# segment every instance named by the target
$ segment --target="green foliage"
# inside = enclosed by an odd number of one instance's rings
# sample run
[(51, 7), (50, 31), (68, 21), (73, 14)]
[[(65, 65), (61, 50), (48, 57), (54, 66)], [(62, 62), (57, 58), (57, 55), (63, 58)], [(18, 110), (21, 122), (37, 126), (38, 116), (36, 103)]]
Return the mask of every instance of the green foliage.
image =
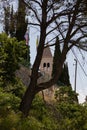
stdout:
[(74, 104), (66, 102), (56, 102), (56, 103), (52, 105), (53, 104), (45, 104), (41, 97), (37, 95), (36, 96), (33, 102), (32, 107), (32, 108), (28, 117), (27, 118), (23, 117), (22, 113), (21, 112), (20, 113), (18, 109), (20, 102), (20, 98), (16, 96), (10, 92), (6, 92), (4, 89), (0, 88), (0, 130), (37, 130), (87, 130), (87, 104), (83, 105), (78, 104), (76, 103)]
[(5, 64), (5, 60), (7, 56), (5, 52), (4, 54), (4, 49), (0, 47), (0, 76), (1, 74), (0, 79), (0, 86), (2, 86), (3, 82), (3, 74), (5, 71), (2, 66), (1, 68), (1, 65)]
[(4, 23), (5, 27), (4, 25), (4, 30), (6, 34), (9, 34), (10, 21), (10, 6), (9, 5), (6, 7), (4, 7), (4, 15), (5, 15), (4, 19)]
[(19, 121), (20, 123), (20, 116), (13, 111), (12, 111), (7, 115), (5, 116), (7, 117), (1, 118), (0, 125), (0, 129), (3, 130), (18, 130), (16, 129), (17, 127)]
[[(57, 70), (58, 66), (58, 65), (61, 61), (61, 54), (62, 54), (60, 45), (58, 36), (56, 39), (55, 48), (54, 56), (53, 61), (53, 67), (52, 76), (54, 76)], [(70, 86), (70, 82), (69, 75), (68, 67), (67, 63), (65, 64), (64, 65), (62, 69), (62, 72), (57, 82), (57, 85), (62, 86)]]
[(37, 94), (34, 100), (32, 105), (32, 109), (30, 113), (30, 115), (31, 115), (37, 118), (38, 120), (42, 125), (42, 126), (41, 130), (54, 130), (52, 129), (56, 130), (57, 129), (57, 125), (55, 120), (54, 119), (52, 115), (53, 112), (48, 110), (51, 110), (49, 108), (44, 102), (42, 98), (43, 97), (41, 97), (38, 95)]
[(14, 73), (17, 68), (18, 70), (18, 58), (16, 49), (17, 47), (17, 40), (14, 38), (15, 39), (9, 38), (4, 34), (3, 34), (1, 35), (0, 36), (0, 41), (1, 45), (0, 49), (3, 51), (1, 53), (3, 54), (0, 60), (0, 67), (2, 71), (3, 69), (3, 73), (0, 74), (3, 76), (4, 83), (6, 81), (10, 82), (8, 81), (13, 81), (14, 79)]
[(60, 62), (61, 54), (60, 45), (58, 36), (56, 39), (55, 48), (53, 62), (53, 69), (52, 76), (54, 76), (56, 72), (58, 63)]
[(11, 93), (20, 98), (22, 98), (26, 89), (26, 85), (25, 87), (20, 79), (16, 79), (15, 82), (15, 84), (10, 84), (6, 87), (4, 89), (5, 92)]
[(0, 34), (0, 83), (1, 87), (4, 82), (4, 85), (3, 86), (7, 84), (7, 83), (14, 82), (15, 82), (15, 72), (19, 67), (19, 65), (20, 63), (25, 65), (29, 67), (30, 65), (30, 56), (27, 62), (27, 55), (28, 49), (25, 45), (25, 42), (23, 41), (18, 42), (16, 39), (17, 38), (11, 38), (7, 37), (7, 35), (3, 33), (4, 34)]
[(70, 86), (70, 85), (69, 72), (67, 63), (65, 63), (63, 67), (62, 73), (61, 74), (59, 78), (58, 85), (61, 86), (61, 85), (66, 86)]
[[(85, 114), (87, 113), (87, 109), (85, 112), (85, 107), (81, 105), (77, 104), (62, 103), (58, 103), (57, 105), (57, 109), (60, 113), (61, 114), (60, 123), (64, 124), (62, 125), (60, 130), (64, 130), (62, 129), (67, 130), (86, 130), (84, 126), (86, 126), (87, 122), (87, 118)], [(84, 114), (83, 112), (84, 110)]]
[(20, 124), (19, 122), (18, 126), (16, 130), (43, 130), (43, 124), (40, 122), (35, 118), (31, 116), (25, 119), (21, 119)]
[(30, 46), (26, 46), (24, 41), (20, 41), (19, 44), (19, 49), (18, 47), (19, 51), (18, 51), (20, 56), (19, 59), (20, 63), (25, 66), (29, 68), (31, 64), (30, 63)]
[(26, 11), (26, 7), (24, 3), (22, 2), (20, 1), (22, 0), (18, 0), (18, 9), (16, 15), (16, 24), (17, 22), (16, 27), (16, 32), (15, 37), (16, 37), (18, 41), (24, 40), (24, 36), (26, 31), (27, 25), (27, 21), (25, 21)]
[(25, 20), (26, 12), (26, 8), (24, 3), (22, 2), (20, 1), (22, 0), (18, 0), (18, 7), (17, 12), (14, 12), (13, 7), (14, 6), (8, 5), (5, 7), (4, 8), (4, 16), (5, 14), (4, 21), (4, 30), (7, 35), (9, 34), (11, 37), (16, 37), (18, 41), (20, 41), (24, 40), (24, 35), (26, 31), (27, 25), (27, 20)]
[(78, 103), (77, 94), (76, 95), (75, 91), (72, 90), (71, 86), (66, 87), (68, 86), (61, 86), (63, 87), (59, 87), (59, 88), (55, 93), (55, 99), (59, 102), (64, 102), (65, 103), (66, 102), (74, 104), (72, 103)]
[[(43, 116), (47, 113), (45, 104), (44, 103), (44, 102), (40, 96), (36, 95), (35, 99), (33, 100), (32, 109), (33, 112), (36, 118), (37, 116), (38, 120), (42, 121)], [(40, 107), (39, 108), (39, 106), (40, 106)], [(37, 110), (38, 110), (38, 111), (37, 112)]]
[[(13, 6), (12, 6), (9, 13), (10, 13), (9, 19), (10, 17), (10, 23), (9, 21), (10, 24), (9, 29), (9, 33), (11, 37), (14, 37), (15, 36), (15, 32), (16, 22), (16, 13), (14, 13)], [(6, 26), (6, 25), (5, 24), (5, 26)]]
[(0, 116), (4, 117), (5, 116), (7, 115), (5, 114), (9, 114), (9, 113), (12, 109), (17, 111), (18, 107), (19, 107), (20, 99), (20, 98), (10, 93), (4, 92), (5, 91), (0, 88)]

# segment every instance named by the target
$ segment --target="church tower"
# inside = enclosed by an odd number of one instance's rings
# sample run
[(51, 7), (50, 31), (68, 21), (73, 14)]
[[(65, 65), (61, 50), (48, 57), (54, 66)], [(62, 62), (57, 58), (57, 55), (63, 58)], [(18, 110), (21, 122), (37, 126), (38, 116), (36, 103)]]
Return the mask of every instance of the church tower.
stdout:
[[(52, 72), (53, 61), (53, 57), (51, 51), (49, 47), (45, 47), (47, 48), (44, 48), (43, 54), (40, 66), (39, 68), (43, 75), (39, 80), (39, 84), (41, 82), (45, 82), (49, 80), (51, 78)], [(44, 95), (44, 100), (50, 102), (53, 100), (54, 100), (54, 92), (55, 94), (54, 86), (53, 86), (48, 89), (44, 90), (42, 95)]]
[(49, 75), (51, 78), (52, 71), (53, 59), (51, 51), (49, 47), (45, 47), (47, 48), (44, 48), (43, 54), (40, 66), (40, 68), (39, 68), (41, 72), (42, 72)]

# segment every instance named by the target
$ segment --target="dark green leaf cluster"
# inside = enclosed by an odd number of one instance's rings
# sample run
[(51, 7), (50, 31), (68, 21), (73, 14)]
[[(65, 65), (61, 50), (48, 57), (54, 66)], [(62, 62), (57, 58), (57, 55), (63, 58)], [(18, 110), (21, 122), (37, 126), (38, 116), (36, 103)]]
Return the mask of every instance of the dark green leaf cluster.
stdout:
[(77, 96), (79, 96), (75, 93), (76, 92), (72, 90), (71, 86), (62, 86), (57, 89), (59, 90), (56, 90), (55, 94), (55, 98), (58, 102), (62, 102), (66, 103), (64, 102), (73, 104), (75, 103), (78, 103), (78, 99)]
[[(57, 71), (58, 65), (61, 61), (61, 56), (62, 52), (61, 51), (61, 47), (59, 42), (59, 38), (57, 37), (56, 39), (55, 48), (53, 62), (53, 69), (52, 76), (54, 76)], [(57, 82), (57, 85), (62, 86), (70, 86), (70, 82), (69, 75), (68, 67), (67, 63), (64, 63), (62, 70), (62, 72)]]
[[(8, 90), (6, 89), (0, 88), (0, 129), (3, 130), (7, 129), (12, 130), (12, 129), (15, 130), (86, 130), (87, 128), (87, 104), (83, 105), (81, 105), (77, 103), (59, 102), (51, 103), (52, 104), (46, 103), (44, 102), (42, 98), (38, 95), (37, 94), (32, 104), (32, 108), (28, 117), (26, 119), (19, 110), (19, 106), (21, 98), (20, 99), (21, 89), (23, 90), (23, 93), (26, 91), (22, 89), (23, 87), (24, 87), (22, 83), (18, 81), (12, 86), (8, 86)], [(15, 93), (12, 93), (12, 91), (7, 91), (13, 89), (14, 91), (14, 87), (16, 84), (17, 86), (17, 88), (15, 88)], [(16, 93), (18, 90), (19, 95)], [(79, 126), (80, 124), (80, 128)]]
[(27, 58), (27, 53), (29, 53), (28, 48), (28, 46), (27, 48), (24, 41), (19, 42), (15, 39), (17, 38), (11, 38), (7, 37), (7, 35), (3, 33), (4, 34), (0, 34), (0, 85), (4, 84), (5, 85), (10, 84), (8, 83), (13, 82), (14, 84), (15, 80), (15, 71), (19, 68), (19, 64), (23, 64), (22, 63), (29, 66), (30, 64), (30, 56), (28, 60)]

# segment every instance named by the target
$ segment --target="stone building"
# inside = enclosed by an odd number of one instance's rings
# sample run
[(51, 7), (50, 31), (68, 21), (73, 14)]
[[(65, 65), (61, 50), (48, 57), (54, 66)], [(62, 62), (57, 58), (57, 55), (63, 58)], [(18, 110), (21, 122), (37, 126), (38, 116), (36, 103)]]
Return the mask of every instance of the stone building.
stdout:
[(40, 66), (40, 68), (39, 68), (41, 72), (42, 72), (49, 75), (51, 78), (52, 71), (53, 59), (51, 51), (49, 47), (48, 47), (44, 49), (42, 58)]
[[(39, 80), (39, 84), (41, 82), (45, 82), (49, 80), (51, 77), (52, 71), (53, 61), (53, 57), (51, 51), (49, 47), (46, 47), (43, 52), (43, 54), (39, 69), (43, 75)], [(44, 100), (46, 101), (50, 101), (49, 102), (53, 100), (54, 100), (54, 96), (55, 90), (53, 85), (52, 87), (43, 91), (44, 96)]]
[[(53, 58), (51, 51), (49, 47), (47, 47), (46, 49), (45, 47), (43, 54), (39, 69), (41, 74), (43, 75), (38, 78), (38, 83), (46, 82), (46, 81), (50, 80), (52, 72)], [(24, 84), (24, 85), (28, 87), (30, 82), (30, 80), (31, 70), (30, 70), (23, 66), (20, 66), (20, 69), (16, 71), (16, 76), (20, 78)], [(54, 100), (54, 96), (55, 90), (53, 85), (52, 87), (41, 92), (40, 91), (40, 95), (43, 95), (45, 101), (52, 102), (50, 101)]]

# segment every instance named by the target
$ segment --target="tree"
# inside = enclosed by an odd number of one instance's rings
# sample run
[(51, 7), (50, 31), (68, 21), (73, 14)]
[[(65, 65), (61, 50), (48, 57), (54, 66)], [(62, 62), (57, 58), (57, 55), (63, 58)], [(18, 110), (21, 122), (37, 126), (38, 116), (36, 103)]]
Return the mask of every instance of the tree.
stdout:
[[(2, 33), (4, 34), (0, 34), (0, 81), (5, 85), (3, 86), (7, 86), (7, 84), (12, 83), (14, 83), (15, 79), (15, 72), (19, 67), (20, 62), (22, 65), (26, 59), (27, 62), (27, 49), (25, 45), (25, 42), (23, 41), (18, 42), (16, 38), (9, 38), (6, 34)], [(28, 65), (31, 63), (28, 61), (29, 64)]]
[[(53, 65), (52, 76), (54, 76), (57, 70), (57, 66), (58, 67), (56, 63), (56, 61), (60, 62), (61, 58), (60, 60), (61, 55), (61, 51), (60, 47), (59, 38), (57, 37), (56, 39), (55, 48), (53, 61)], [(58, 81), (57, 82), (58, 84)]]
[(26, 12), (26, 8), (25, 4), (20, 1), (22, 0), (18, 0), (18, 10), (16, 14), (16, 24), (17, 22), (16, 27), (16, 35), (15, 33), (17, 40), (18, 38), (18, 41), (24, 40), (24, 35), (26, 31), (27, 25), (27, 20), (25, 20)]
[(6, 34), (10, 34), (11, 37), (16, 37), (18, 41), (24, 40), (24, 35), (26, 31), (27, 27), (27, 24), (28, 20), (26, 18), (26, 8), (25, 4), (20, 1), (22, 0), (18, 0), (18, 8), (16, 12), (14, 11), (13, 6), (13, 4), (11, 7), (10, 2), (12, 1), (6, 1), (4, 8), (4, 32), (5, 30)]
[[(4, 5), (4, 12), (3, 10), (4, 14), (4, 30), (7, 35), (10, 35), (10, 37), (16, 37), (18, 41), (20, 41), (24, 40), (24, 36), (27, 28), (27, 19), (25, 18), (26, 16), (26, 9), (25, 4), (20, 1), (22, 0), (18, 0), (18, 8), (16, 12), (14, 10), (12, 3), (10, 5), (10, 2), (13, 2), (11, 0), (9, 1), (5, 1), (5, 5), (3, 0), (2, 2)], [(23, 64), (29, 67), (30, 65), (30, 50), (29, 46), (26, 46), (27, 54), (25, 56), (25, 61), (22, 62)], [(22, 46), (24, 49), (25, 47), (24, 45), (24, 47)]]
[(4, 7), (4, 26), (5, 24), (4, 29), (4, 30), (7, 35), (9, 34), (10, 22), (10, 6), (6, 7)]
[[(57, 85), (62, 86), (60, 85), (65, 86), (70, 86), (69, 74), (68, 67), (67, 63), (64, 63), (63, 67), (62, 72), (57, 82)], [(53, 61), (53, 68), (52, 75), (54, 76), (56, 72), (57, 67), (56, 64), (57, 66), (56, 61), (60, 60), (59, 61), (60, 63), (61, 51), (61, 50), (58, 37), (56, 38), (55, 49)]]
[(15, 74), (15, 70), (18, 69), (18, 58), (19, 58), (17, 54), (17, 50), (18, 46), (17, 44), (17, 40), (15, 39), (8, 38), (6, 34), (2, 34), (1, 36), (0, 34), (0, 40), (1, 46), (0, 44), (0, 49), (2, 53), (1, 57), (0, 58), (0, 69), (4, 71), (1, 71), (0, 74), (2, 77), (4, 85), (6, 85), (14, 80)]
[[(31, 17), (33, 17), (34, 21), (29, 22), (29, 25), (31, 25), (39, 28), (40, 32), (40, 36), (39, 45), (37, 51), (36, 59), (35, 60), (32, 69), (31, 80), (29, 85), (23, 97), (22, 101), (20, 105), (20, 110), (25, 114), (23, 115), (27, 116), (30, 109), (31, 105), (36, 93), (45, 89), (49, 88), (56, 83), (60, 76), (64, 62), (66, 58), (66, 56), (70, 49), (74, 46), (76, 46), (85, 50), (87, 50), (87, 44), (83, 45), (82, 42), (83, 38), (85, 41), (87, 37), (87, 19), (86, 17), (82, 19), (83, 13), (84, 12), (86, 12), (86, 9), (84, 5), (82, 8), (81, 4), (83, 4), (84, 0), (78, 0), (72, 1), (72, 2), (68, 7), (68, 2), (56, 0), (52, 1), (48, 0), (39, 0), (41, 1), (35, 0), (36, 1), (32, 0), (26, 1), (22, 0), (23, 3), (29, 8)], [(59, 38), (59, 42), (62, 46), (60, 61), (58, 60), (56, 61), (56, 65), (57, 67), (55, 75), (48, 81), (44, 83), (37, 84), (38, 76), (38, 72), (39, 68), (43, 53), (44, 47), (46, 47), (46, 39), (49, 35), (50, 42), (48, 40), (48, 43), (51, 43), (51, 41), (55, 39), (56, 36), (60, 37)], [(55, 36), (52, 37), (52, 33), (55, 33)], [(53, 43), (48, 46), (52, 46), (54, 45)], [(78, 34), (79, 32), (79, 36)]]
[(68, 86), (70, 86), (70, 82), (69, 75), (68, 67), (67, 63), (64, 63), (62, 72), (59, 78), (59, 85)]
[(55, 94), (55, 98), (58, 102), (59, 103), (65, 102), (64, 103), (66, 102), (67, 103), (73, 104), (74, 103), (78, 103), (77, 93), (76, 95), (75, 91), (72, 90), (71, 86), (63, 86), (59, 88), (60, 89), (56, 91)]
[[(9, 33), (11, 37), (14, 37), (15, 36), (16, 24), (16, 14), (13, 9), (13, 5), (12, 5), (9, 18), (10, 20)], [(5, 26), (6, 26), (6, 25), (5, 24)]]

